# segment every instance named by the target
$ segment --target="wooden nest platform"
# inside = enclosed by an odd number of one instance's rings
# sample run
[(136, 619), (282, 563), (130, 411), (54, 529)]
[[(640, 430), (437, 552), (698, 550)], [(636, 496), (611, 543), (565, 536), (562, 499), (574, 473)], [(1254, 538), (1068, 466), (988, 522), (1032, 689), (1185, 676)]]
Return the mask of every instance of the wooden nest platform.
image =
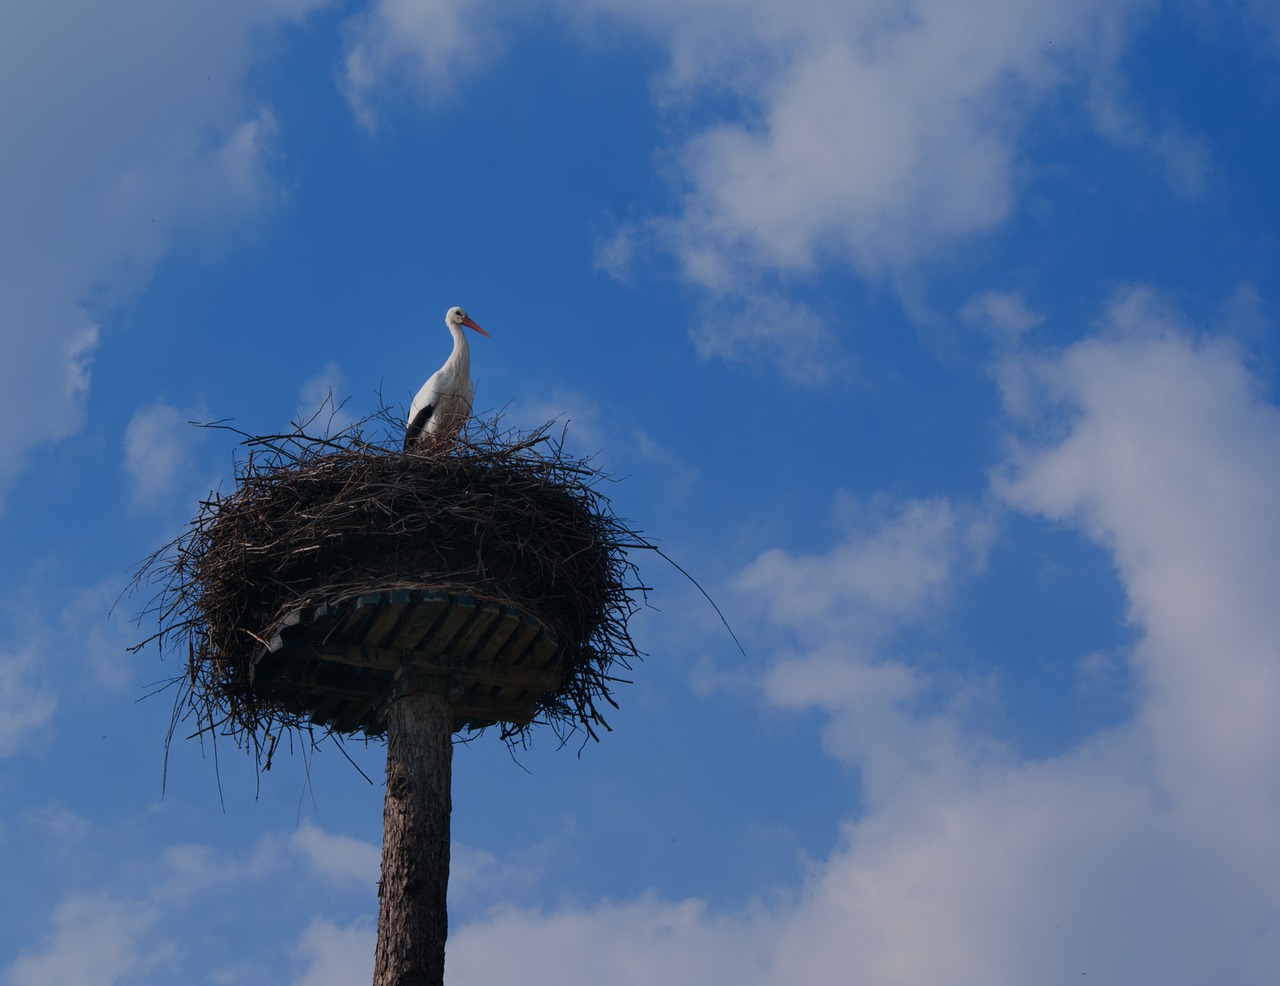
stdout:
[(362, 437), (364, 422), (335, 438), (239, 435), (248, 454), (237, 463), (234, 492), (207, 498), (183, 534), (142, 564), (134, 583), (151, 587), (158, 630), (143, 643), (187, 652), (186, 671), (176, 678), (175, 724), (195, 718), (194, 735), (229, 735), (250, 749), (268, 769), (279, 739), (297, 731), (380, 736), (387, 707), (406, 692), (428, 688), (447, 697), (457, 731), (499, 724), (504, 739), (521, 739), (536, 722), (552, 724), (562, 736), (578, 728), (597, 739), (617, 676), (638, 654), (626, 627), (646, 591), (627, 552), (653, 547), (618, 519), (598, 487), (605, 477), (587, 461), (570, 458), (545, 427), (531, 434), (500, 433), (492, 422), (475, 435), (421, 451), (401, 452), (394, 432), (380, 444)]
[(454, 729), (480, 728), (500, 722), (523, 728), (537, 716), (539, 700), (558, 691), (564, 682), (560, 640), (538, 621), (508, 602), (437, 590), (398, 590), (370, 593), (292, 612), (253, 664), (253, 692), (336, 732), (382, 735), (387, 707), (405, 694), (428, 687), (442, 693), (452, 710)]

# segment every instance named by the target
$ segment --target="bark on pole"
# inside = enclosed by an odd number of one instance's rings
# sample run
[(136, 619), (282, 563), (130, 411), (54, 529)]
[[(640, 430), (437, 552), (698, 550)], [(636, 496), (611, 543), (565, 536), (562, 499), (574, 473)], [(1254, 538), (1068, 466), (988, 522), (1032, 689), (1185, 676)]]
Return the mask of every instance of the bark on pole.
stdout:
[(444, 695), (423, 690), (400, 698), (385, 713), (388, 750), (379, 915), (373, 986), (443, 986), (447, 921), (446, 902), (450, 846), (452, 713)]

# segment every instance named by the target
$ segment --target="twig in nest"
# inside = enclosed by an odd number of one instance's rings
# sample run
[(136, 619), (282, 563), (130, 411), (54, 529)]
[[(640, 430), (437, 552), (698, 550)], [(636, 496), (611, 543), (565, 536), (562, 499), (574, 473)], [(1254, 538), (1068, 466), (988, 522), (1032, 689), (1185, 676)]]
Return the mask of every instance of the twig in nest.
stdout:
[(562, 644), (563, 685), (538, 701), (535, 723), (501, 727), (506, 740), (524, 740), (531, 725), (548, 722), (563, 736), (580, 727), (592, 738), (609, 727), (600, 709), (616, 706), (610, 688), (638, 654), (627, 623), (646, 596), (630, 552), (658, 549), (616, 517), (597, 485), (605, 476), (588, 461), (569, 457), (546, 426), (531, 433), (501, 432), (495, 418), (470, 436), (420, 452), (401, 452), (396, 421), (379, 442), (365, 438), (364, 427), (393, 421), (385, 411), (334, 435), (249, 435), (221, 421), (210, 426), (238, 435), (247, 454), (238, 464), (232, 494), (211, 493), (182, 534), (142, 563), (132, 585), (155, 592), (143, 615), (156, 618), (156, 632), (135, 647), (185, 645), (189, 666), (172, 680), (177, 689), (170, 740), (179, 722), (194, 720), (194, 736), (228, 736), (267, 767), (283, 734), (304, 733), (314, 741), (311, 722), (254, 693), (252, 663), (289, 613), (321, 602), (394, 589), (449, 589), (498, 596), (536, 613)]

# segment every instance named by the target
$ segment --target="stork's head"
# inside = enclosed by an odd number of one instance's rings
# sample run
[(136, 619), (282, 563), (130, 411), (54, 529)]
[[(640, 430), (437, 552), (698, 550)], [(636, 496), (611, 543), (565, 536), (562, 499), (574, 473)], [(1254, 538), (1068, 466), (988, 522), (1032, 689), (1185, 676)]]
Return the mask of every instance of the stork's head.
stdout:
[(467, 326), (485, 337), (490, 337), (488, 333), (468, 316), (465, 310), (460, 307), (455, 306), (448, 311), (446, 317), (446, 324), (451, 329), (456, 327)]

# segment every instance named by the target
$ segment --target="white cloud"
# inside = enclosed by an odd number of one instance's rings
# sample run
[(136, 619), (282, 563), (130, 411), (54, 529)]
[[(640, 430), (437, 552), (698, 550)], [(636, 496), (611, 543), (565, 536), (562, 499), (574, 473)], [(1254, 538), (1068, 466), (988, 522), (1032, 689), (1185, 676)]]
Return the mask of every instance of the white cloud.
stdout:
[(597, 404), (578, 392), (557, 389), (533, 399), (522, 400), (513, 407), (514, 427), (527, 431), (551, 423), (550, 433), (558, 439), (562, 436), (572, 454), (587, 457), (595, 456), (610, 444), (608, 437), (609, 429)]
[(887, 516), (881, 510), (845, 503), (845, 535), (841, 542), (826, 554), (799, 556), (777, 549), (766, 551), (742, 572), (739, 587), (759, 595), (774, 623), (806, 638), (814, 631), (825, 639), (836, 628), (856, 646), (860, 637), (869, 645), (903, 622), (920, 619), (943, 601), (958, 572), (981, 567), (993, 530), (990, 520), (979, 512), (939, 499), (907, 502)]
[(451, 931), (446, 965), (449, 982), (461, 986), (498, 982), (585, 984), (611, 983), (620, 986), (647, 986), (653, 984), (753, 983), (762, 981), (757, 968), (766, 941), (750, 924), (714, 917), (702, 902), (694, 900), (670, 903), (648, 898), (626, 903), (605, 902), (590, 910), (565, 910), (548, 913), (501, 909), (484, 920)]
[(962, 772), (910, 778), (883, 807), (849, 829), (847, 840), (809, 887), (777, 950), (777, 964), (786, 981), (818, 983), (837, 969), (849, 969), (853, 980), (876, 983), (1008, 983), (1081, 981), (1082, 976), (1125, 982), (1199, 983), (1204, 982), (1263, 983), (1262, 966), (1244, 974), (1243, 967), (1257, 961), (1265, 883), (1183, 831), (1152, 788), (1141, 759), (1104, 742), (1058, 761), (1019, 767), (992, 764)]
[[(594, 465), (607, 473), (623, 469), (628, 476), (644, 470), (656, 477), (668, 499), (675, 502), (684, 499), (699, 480), (698, 470), (684, 461), (650, 433), (639, 427), (608, 419), (597, 404), (580, 393), (557, 388), (548, 395), (515, 403), (509, 410), (514, 427), (527, 431), (550, 423), (549, 434), (555, 439), (563, 439), (567, 454), (592, 460)], [(608, 450), (608, 460), (603, 459), (604, 450)]]
[(23, 951), (5, 973), (4, 986), (48, 986), (55, 983), (67, 986), (109, 986), (124, 981), (136, 981), (137, 977), (162, 963), (174, 953), (172, 946), (164, 944), (148, 944), (146, 940), (159, 916), (153, 908), (130, 901), (101, 896), (71, 897), (57, 909), (50, 933), (40, 945)]
[(1237, 32), (1243, 34), (1252, 54), (1264, 59), (1280, 56), (1280, 7), (1270, 0), (1181, 0), (1177, 7), (1179, 14), (1192, 20), (1198, 31), (1210, 41), (1218, 41)]
[(455, 901), (464, 901), (477, 896), (488, 896), (483, 893), (485, 888), (496, 883), (502, 870), (498, 857), (491, 852), (454, 841), (450, 848), (449, 893), (451, 911)]
[(302, 384), (295, 420), (303, 426), (303, 430), (310, 434), (333, 435), (354, 424), (354, 420), (344, 407), (347, 399), (345, 377), (339, 364), (330, 360), (317, 375), (309, 378)]
[[(9, 637), (15, 649), (0, 651), (0, 757), (11, 755), (44, 733), (59, 705), (59, 688), (69, 681), (96, 685), (88, 693), (111, 701), (114, 697), (104, 691), (117, 693), (133, 680), (136, 671), (126, 649), (137, 641), (138, 629), (119, 614), (111, 620), (112, 607), (120, 597), (120, 586), (114, 579), (67, 594), (64, 576), (56, 567), (39, 568), (4, 609), (9, 620)], [(45, 604), (55, 583), (65, 595), (61, 607), (51, 610)]]
[[(796, 383), (811, 385), (851, 373), (847, 360), (831, 364), (832, 339), (849, 335), (848, 328), (802, 317), (806, 331), (788, 338), (774, 328), (790, 320), (755, 317), (759, 302), (788, 284), (812, 284), (821, 271), (844, 268), (906, 288), (921, 264), (997, 227), (1009, 216), (1033, 174), (1021, 148), (1026, 125), (1036, 112), (1069, 90), (1092, 95), (1095, 126), (1109, 138), (1156, 161), (1177, 193), (1194, 196), (1205, 184), (1209, 157), (1203, 144), (1171, 118), (1156, 126), (1124, 98), (1124, 79), (1116, 67), (1143, 5), (1137, 2), (1060, 4), (1047, 0), (929, 0), (913, 4), (860, 0), (808, 0), (798, 5), (707, 0), (694, 4), (661, 0), (638, 4), (598, 0), (589, 6), (598, 19), (639, 26), (667, 51), (669, 68), (659, 85), (659, 98), (672, 107), (676, 143), (668, 156), (682, 196), (674, 212), (645, 221), (629, 220), (597, 251), (598, 266), (625, 281), (628, 266), (645, 250), (675, 254), (685, 280), (704, 289), (711, 316), (695, 335), (701, 353), (736, 360), (769, 359)], [(1024, 332), (1037, 316), (1012, 304), (1014, 296), (993, 294), (967, 315), (1009, 332)], [(748, 314), (737, 318), (713, 313), (739, 304)]]
[(0, 191), (0, 299), (0, 413), (9, 424), (0, 440), (0, 493), (15, 479), (32, 447), (69, 436), (80, 428), (101, 321), (112, 305), (135, 294), (177, 235), (224, 229), (258, 212), (277, 195), (267, 166), (276, 125), (270, 108), (252, 105), (243, 92), (243, 78), (260, 36), (281, 22), (303, 16), (324, 0), (236, 1), (213, 8), (129, 1), (104, 7), (52, 0), (38, 5), (7, 4), (0, 8), (0, 142), (6, 147), (6, 180)]
[(0, 757), (11, 756), (52, 720), (57, 704), (56, 695), (32, 671), (34, 660), (30, 653), (0, 654)]
[(959, 313), (963, 320), (1006, 340), (1013, 341), (1044, 322), (1043, 317), (1029, 308), (1020, 295), (1014, 293), (991, 290), (977, 294), (963, 305)]
[(295, 986), (346, 986), (369, 981), (373, 976), (376, 930), (364, 921), (343, 927), (322, 919), (315, 919), (306, 928), (292, 952), (295, 961), (306, 964), (301, 977), (293, 981)]
[(700, 482), (700, 474), (698, 468), (687, 463), (671, 450), (642, 429), (637, 428), (632, 430), (630, 437), (636, 455), (656, 473), (662, 477), (667, 496), (673, 502), (683, 501)]
[(1122, 147), (1138, 152), (1158, 166), (1170, 188), (1181, 197), (1188, 199), (1196, 198), (1205, 191), (1212, 171), (1212, 156), (1204, 140), (1188, 132), (1175, 121), (1167, 120), (1160, 124), (1153, 124), (1135, 108), (1133, 98), (1124, 82), (1111, 73), (1102, 73), (1095, 81), (1090, 102), (1090, 108), (1098, 131)]
[[(65, 438), (79, 428), (83, 420), (83, 406), (88, 390), (92, 360), (98, 341), (98, 327), (90, 322), (86, 314), (60, 299), (36, 296), (32, 287), (15, 285), (4, 293), (11, 300), (0, 313), (4, 331), (0, 331), (0, 416), (14, 425), (0, 433), (0, 511), (4, 505), (4, 494), (27, 462), (27, 450), (43, 442)], [(57, 321), (56, 331), (28, 331), (28, 326), (39, 326), (50, 317)], [(16, 282), (23, 276), (18, 271), (8, 272)]]
[(92, 822), (62, 806), (54, 804), (28, 809), (23, 816), (23, 821), (32, 841), (44, 841), (43, 849), (55, 846), (65, 851), (75, 849), (97, 834)]
[[(825, 554), (797, 556), (777, 549), (766, 552), (744, 570), (738, 585), (754, 595), (774, 625), (800, 646), (779, 652), (763, 682), (765, 698), (783, 708), (819, 708), (828, 716), (823, 736), (825, 750), (862, 771), (863, 798), (881, 798), (911, 772), (961, 771), (969, 755), (981, 756), (985, 749), (980, 737), (961, 735), (964, 706), (981, 698), (982, 681), (950, 685), (949, 711), (931, 713), (926, 708), (942, 686), (933, 673), (897, 656), (894, 640), (902, 629), (933, 623), (944, 615), (956, 581), (982, 568), (996, 527), (986, 512), (940, 499), (907, 502), (891, 513), (845, 504), (846, 530), (840, 542)], [(961, 752), (961, 739), (972, 745), (970, 752)]]
[[(744, 572), (742, 586), (758, 595), (783, 637), (765, 693), (775, 703), (819, 708), (828, 719), (828, 749), (858, 770), (864, 807), (827, 860), (813, 866), (798, 901), (719, 915), (697, 903), (650, 899), (555, 911), (507, 910), (454, 931), (449, 961), (459, 983), (511, 975), (516, 954), (526, 983), (611, 982), (635, 967), (635, 982), (730, 980), (743, 983), (1006, 984), (1105, 981), (1263, 986), (1280, 966), (1280, 895), (1272, 875), (1280, 847), (1280, 568), (1280, 409), (1267, 402), (1234, 344), (1193, 336), (1146, 291), (1118, 298), (1097, 335), (1052, 356), (1010, 358), (1003, 371), (1009, 410), (1031, 432), (1013, 446), (993, 485), (1010, 506), (1080, 530), (1110, 553), (1127, 596), (1137, 643), (1125, 655), (1137, 684), (1133, 717), (1050, 759), (1025, 759), (965, 725), (964, 690), (941, 678), (937, 657), (916, 661), (903, 634), (939, 605), (980, 559), (988, 535), (946, 501), (919, 501), (855, 526), (825, 555), (767, 552)], [(1081, 654), (1081, 673), (1092, 674), (1098, 656)], [(917, 702), (926, 690), (954, 701)]]
[[(377, 848), (306, 825), (292, 835), (265, 834), (247, 854), (227, 853), (207, 844), (154, 845), (144, 858), (112, 861), (112, 891), (79, 890), (68, 895), (52, 913), (48, 932), (0, 971), (1, 986), (33, 986), (54, 983), (81, 986), (187, 980), (240, 983), (266, 981), (284, 967), (279, 939), (258, 941), (250, 934), (239, 939), (243, 947), (230, 954), (198, 929), (212, 911), (234, 910), (217, 921), (220, 927), (260, 928), (264, 918), (285, 928), (306, 926), (289, 956), (300, 971), (299, 986), (368, 981), (374, 954), (374, 929), (369, 921), (342, 927), (297, 910), (292, 890), (310, 885), (310, 878), (318, 874), (328, 885), (322, 899), (332, 905), (334, 887), (365, 883), (356, 897), (361, 904), (372, 903), (377, 874)], [(26, 813), (28, 835), (42, 851), (70, 852), (84, 881), (92, 880), (100, 854), (111, 855), (116, 833), (54, 805)], [(127, 827), (143, 824), (139, 818), (130, 818)], [(280, 911), (282, 898), (293, 902)]]
[(126, 429), (124, 440), (124, 469), (130, 481), (130, 500), (137, 507), (152, 507), (173, 492), (179, 480), (184, 477), (191, 467), (194, 430), (188, 422), (201, 418), (202, 414), (184, 412), (162, 401), (140, 409), (134, 413)]
[[(1121, 99), (1122, 81), (1114, 69), (1137, 1), (1057, 3), (1047, 0), (927, 0), (909, 5), (871, 0), (807, 0), (781, 8), (764, 0), (650, 0), (638, 4), (604, 0), (571, 4), (549, 1), (582, 35), (623, 25), (650, 37), (667, 53), (667, 68), (656, 81), (655, 96), (685, 125), (671, 156), (685, 191), (678, 213), (648, 224), (629, 221), (598, 251), (597, 265), (623, 279), (639, 245), (661, 244), (679, 257), (685, 277), (715, 294), (757, 293), (761, 272), (803, 274), (833, 262), (873, 275), (896, 272), (1004, 220), (1019, 194), (1018, 144), (1026, 119), (1049, 95), (1097, 75), (1098, 124), (1111, 136), (1164, 161), (1177, 188), (1193, 190), (1203, 173), (1202, 147), (1172, 124), (1154, 129)], [(457, 80), (491, 62), (504, 25), (493, 5), (380, 0), (349, 24), (346, 84), (355, 114), (372, 126), (377, 96), (398, 82), (429, 99), (448, 92)]]
[(1189, 810), (1194, 804), (1208, 826), (1221, 819), (1218, 805), (1234, 805), (1234, 827), (1259, 825), (1280, 809), (1280, 662), (1275, 559), (1280, 552), (1280, 410), (1263, 402), (1241, 354), (1229, 341), (1197, 340), (1162, 311), (1149, 292), (1134, 289), (1117, 300), (1108, 316), (1110, 335), (1075, 345), (1059, 358), (1013, 365), (1007, 377), (1018, 391), (1044, 394), (1044, 404), (1018, 408), (1070, 414), (1069, 432), (1050, 445), (1021, 445), (1001, 479), (1002, 493), (1015, 505), (1079, 525), (1110, 551), (1129, 594), (1131, 617), (1147, 631), (1135, 655), (1148, 695), (1139, 719), (1152, 744), (1159, 781)]
[(289, 839), (290, 848), (302, 854), (307, 860), (313, 872), (330, 881), (375, 887), (378, 882), (380, 870), (380, 847), (346, 835), (329, 833), (309, 823), (303, 823)]
[(451, 845), (448, 895), (450, 912), (489, 913), (526, 901), (536, 900), (563, 861), (575, 852), (575, 834), (572, 820), (567, 819), (563, 830), (554, 835), (500, 857), (492, 852), (455, 841)]
[(41, 645), (45, 653), (75, 651), (84, 663), (84, 668), (95, 683), (117, 691), (125, 689), (134, 679), (138, 672), (137, 663), (128, 652), (128, 648), (138, 643), (139, 627), (128, 618), (132, 615), (123, 604), (117, 611), (116, 604), (121, 598), (121, 585), (114, 579), (81, 590), (72, 595), (57, 616), (58, 637)]
[(375, 0), (370, 9), (352, 19), (348, 26), (349, 38), (345, 63), (345, 90), (356, 120), (369, 129), (376, 128), (378, 117), (374, 97), (403, 81), (418, 97), (431, 101), (450, 94), (459, 79), (483, 69), (497, 57), (498, 32), (491, 26), (499, 16), (497, 6), (446, 0), (421, 3), (416, 0)]
[(693, 331), (694, 344), (700, 356), (776, 367), (788, 380), (803, 386), (821, 386), (853, 374), (853, 361), (842, 352), (838, 333), (809, 305), (777, 296), (754, 294), (720, 301), (707, 306), (701, 323)]
[(282, 866), (278, 837), (264, 836), (255, 848), (253, 854), (242, 860), (228, 857), (219, 853), (214, 847), (198, 844), (177, 844), (166, 847), (160, 854), (162, 879), (149, 890), (147, 899), (173, 907), (176, 903), (198, 898), (200, 894), (221, 886), (249, 880), (277, 870)]
[(1015, 160), (1021, 124), (1039, 100), (1073, 78), (1067, 66), (1096, 58), (1101, 24), (1116, 11), (1115, 5), (985, 0), (931, 0), (913, 5), (815, 0), (783, 10), (766, 3), (658, 3), (622, 5), (603, 0), (595, 6), (642, 25), (660, 38), (672, 58), (666, 92), (684, 98), (727, 91), (741, 101), (723, 120), (691, 135), (680, 152), (688, 193), (683, 210), (664, 228), (690, 279), (717, 292), (737, 291), (763, 269), (802, 273), (833, 260), (876, 274), (907, 266), (963, 237), (989, 229), (1008, 214), (1017, 193)]

